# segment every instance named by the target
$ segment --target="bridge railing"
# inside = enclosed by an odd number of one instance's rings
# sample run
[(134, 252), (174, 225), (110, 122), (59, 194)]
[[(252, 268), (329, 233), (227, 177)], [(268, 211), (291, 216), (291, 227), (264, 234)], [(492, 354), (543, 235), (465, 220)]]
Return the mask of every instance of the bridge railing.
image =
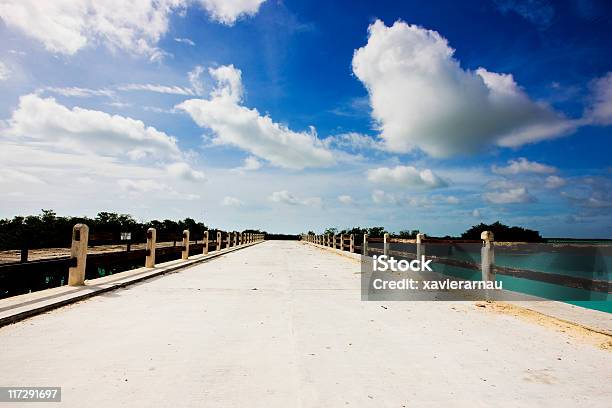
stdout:
[[(264, 234), (243, 233), (235, 231), (208, 230), (198, 237), (191, 237), (187, 229), (181, 234), (158, 234), (153, 227), (146, 231), (146, 242), (129, 246), (124, 250), (114, 250), (103, 252), (101, 247), (92, 248), (89, 240), (90, 236), (88, 225), (78, 224), (73, 227), (70, 251), (70, 256), (57, 256), (53, 258), (26, 260), (27, 258), (18, 262), (0, 263), (0, 298), (8, 297), (68, 284), (74, 286), (84, 285), (84, 279), (92, 279), (141, 267), (153, 268), (160, 263), (178, 259), (186, 260), (195, 255), (207, 254), (235, 247), (241, 247), (264, 240)], [(123, 246), (110, 246), (115, 249)]]
[[(458, 273), (463, 276), (474, 275), (473, 271), (477, 271), (479, 277), (486, 281), (495, 281), (497, 275), (530, 280), (544, 284), (552, 284), (567, 288), (583, 290), (587, 293), (565, 291), (575, 298), (597, 299), (611, 292), (612, 286), (606, 260), (612, 258), (612, 245), (578, 245), (574, 243), (565, 245), (538, 243), (495, 242), (492, 231), (482, 231), (480, 240), (460, 240), (431, 238), (421, 233), (412, 239), (391, 236), (387, 233), (380, 237), (371, 237), (366, 234), (359, 236), (343, 234), (302, 235), (303, 241), (316, 245), (365, 256), (384, 255), (402, 258), (419, 259), (423, 256), (432, 260), (445, 273)], [(544, 266), (537, 266), (538, 260), (544, 257), (550, 258)], [(499, 255), (496, 263), (496, 251)], [(529, 261), (525, 261), (529, 257), (534, 257)]]

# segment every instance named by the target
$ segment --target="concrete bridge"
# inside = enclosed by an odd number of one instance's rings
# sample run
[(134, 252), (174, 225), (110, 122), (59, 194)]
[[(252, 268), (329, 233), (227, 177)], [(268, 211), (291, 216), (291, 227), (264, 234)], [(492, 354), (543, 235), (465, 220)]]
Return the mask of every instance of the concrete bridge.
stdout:
[(365, 302), (360, 300), (360, 262), (357, 255), (298, 241), (264, 241), (188, 261), (179, 261), (145, 271), (137, 270), (102, 278), (81, 287), (62, 287), (0, 300), (0, 319), (17, 315), (20, 320), (0, 328), (0, 386), (62, 386), (62, 407), (285, 407), (542, 406), (611, 406), (612, 360), (609, 315), (552, 302), (540, 303), (538, 311), (515, 305), (466, 302)]

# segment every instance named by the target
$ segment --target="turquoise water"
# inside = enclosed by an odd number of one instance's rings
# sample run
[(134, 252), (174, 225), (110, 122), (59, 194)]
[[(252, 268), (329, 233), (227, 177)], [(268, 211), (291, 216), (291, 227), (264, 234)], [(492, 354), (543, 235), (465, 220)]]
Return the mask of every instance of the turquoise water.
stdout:
[[(504, 246), (495, 246), (495, 265), (512, 268), (582, 278), (591, 280), (612, 281), (612, 245), (590, 245), (582, 243), (581, 245), (538, 244)], [(608, 293), (580, 289), (534, 280), (504, 275), (497, 273), (496, 279), (503, 282), (503, 289), (567, 303), (583, 307), (612, 313), (612, 295)], [(470, 262), (480, 265), (480, 256), (481, 244), (467, 244), (427, 244), (425, 250), (426, 254)], [(461, 267), (434, 263), (432, 269), (444, 274), (470, 280), (482, 280), (481, 271)], [(404, 250), (412, 253), (416, 251), (415, 245), (399, 245), (394, 250)]]

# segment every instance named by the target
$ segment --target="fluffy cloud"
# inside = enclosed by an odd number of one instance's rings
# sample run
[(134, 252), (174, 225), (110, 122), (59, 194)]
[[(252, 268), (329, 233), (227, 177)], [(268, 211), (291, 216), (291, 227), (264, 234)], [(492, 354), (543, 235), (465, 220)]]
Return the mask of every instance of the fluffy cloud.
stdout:
[(451, 195), (450, 196), (436, 195), (431, 196), (417, 197), (410, 196), (406, 201), (410, 205), (416, 207), (429, 207), (438, 204), (448, 204), (452, 205), (459, 204), (460, 200), (456, 197)]
[(612, 125), (612, 72), (608, 72), (606, 75), (593, 81), (591, 85), (592, 97), (592, 103), (585, 113), (586, 122), (603, 125)]
[(504, 175), (513, 175), (525, 173), (548, 174), (554, 173), (558, 170), (554, 167), (535, 162), (529, 161), (524, 158), (520, 158), (516, 160), (509, 160), (507, 166), (505, 167), (492, 166), (492, 171), (497, 174)]
[(296, 169), (333, 165), (335, 161), (332, 153), (318, 138), (313, 129), (309, 132), (295, 132), (280, 124), (274, 122), (268, 115), (263, 116), (255, 109), (250, 109), (241, 105), (243, 92), (241, 77), (241, 71), (230, 65), (208, 70), (212, 77), (217, 81), (217, 85), (212, 91), (209, 99), (190, 99), (175, 107), (186, 111), (199, 126), (211, 129), (214, 134), (213, 142), (220, 145), (232, 145), (240, 148), (268, 161), (272, 164), (280, 167)]
[(48, 51), (70, 55), (74, 54), (88, 44), (97, 42), (102, 43), (112, 49), (121, 49), (138, 54), (146, 55), (154, 59), (159, 58), (163, 53), (155, 46), (163, 34), (167, 31), (169, 14), (183, 3), (178, 0), (148, 0), (136, 2), (114, 1), (93, 2), (86, 0), (41, 1), (33, 0), (5, 0), (0, 5), (0, 16), (9, 27), (16, 28), (28, 36), (43, 43)]
[(243, 205), (244, 203), (236, 197), (226, 196), (226, 198), (225, 196), (220, 204), (226, 207), (239, 207)]
[(354, 204), (354, 202), (353, 198), (349, 195), (341, 195), (337, 197), (339, 202), (343, 204), (348, 205)]
[(398, 201), (398, 197), (394, 194), (385, 192), (386, 191), (380, 190), (374, 190), (372, 193), (372, 199), (374, 203), (379, 204), (397, 204), (399, 200)]
[(4, 135), (16, 137), (20, 140), (73, 151), (92, 152), (110, 156), (126, 156), (132, 159), (139, 159), (149, 156), (167, 158), (179, 158), (180, 154), (176, 139), (152, 127), (145, 126), (142, 121), (117, 115), (110, 115), (104, 112), (76, 107), (70, 109), (60, 104), (53, 98), (42, 98), (34, 93), (20, 97), (18, 107), (8, 121), (8, 127), (2, 131)]
[(562, 178), (554, 175), (550, 176), (549, 176), (545, 179), (545, 183), (544, 186), (549, 189), (554, 189), (559, 188), (565, 185), (566, 181)]
[(7, 65), (0, 61), (0, 81), (3, 81), (9, 79), (11, 72)]
[(257, 13), (260, 6), (265, 0), (200, 0), (202, 4), (214, 20), (227, 25), (233, 25), (241, 16), (251, 16)]
[(377, 184), (386, 185), (393, 185), (403, 187), (414, 187), (435, 188), (447, 186), (447, 183), (429, 169), (419, 170), (412, 166), (407, 166), (399, 165), (393, 168), (383, 167), (369, 170), (367, 176), (369, 181)]
[(203, 94), (204, 87), (202, 82), (200, 79), (201, 74), (204, 72), (204, 68), (198, 64), (193, 70), (188, 73), (188, 78), (194, 92), (198, 96)]
[(237, 168), (236, 170), (241, 171), (254, 171), (259, 169), (262, 167), (262, 163), (257, 158), (253, 156), (248, 156), (250, 157), (245, 158), (243, 166)]
[(333, 146), (347, 150), (353, 151), (366, 150), (383, 150), (384, 146), (379, 139), (377, 140), (369, 136), (354, 132), (350, 132), (348, 133), (344, 133), (327, 137), (322, 141), (329, 147)]
[(502, 190), (485, 193), (483, 196), (486, 201), (493, 204), (504, 204), (523, 203), (534, 202), (535, 198), (529, 194), (528, 190), (524, 187), (515, 187), (504, 191)]
[(148, 179), (133, 180), (131, 179), (121, 179), (117, 181), (117, 183), (123, 191), (135, 193), (141, 193), (159, 191), (165, 191), (168, 187), (164, 184), (154, 180)]
[[(170, 15), (177, 10), (183, 10), (195, 1), (190, 0), (93, 1), (87, 0), (63, 0), (49, 1), (27, 0), (3, 0), (0, 4), (0, 17), (8, 26), (19, 30), (29, 37), (41, 42), (48, 51), (69, 55), (74, 54), (89, 44), (102, 43), (112, 50), (119, 49), (139, 55), (144, 55), (154, 60), (161, 58), (165, 54), (156, 46), (160, 39), (167, 33)], [(263, 0), (199, 0), (200, 5), (206, 9), (214, 20), (231, 26), (239, 17), (256, 14)]]
[(302, 199), (296, 197), (286, 190), (280, 190), (272, 193), (269, 198), (272, 202), (281, 203), (291, 205), (298, 205), (313, 206), (320, 207), (322, 203), (322, 199), (319, 197), (313, 197)]
[(12, 182), (17, 183), (29, 183), (40, 184), (44, 183), (40, 178), (26, 172), (14, 169), (8, 168), (0, 169), (0, 183)]
[(196, 45), (195, 42), (188, 38), (181, 38), (175, 37), (174, 39), (176, 42), (183, 43), (187, 44), (191, 46), (195, 46)]
[(368, 91), (373, 116), (380, 126), (381, 135), (388, 149), (395, 152), (407, 152), (417, 147), (431, 156), (441, 157), (478, 151), (486, 145), (515, 146), (557, 137), (574, 129), (576, 125), (544, 104), (532, 101), (516, 83), (511, 75), (490, 72), (483, 68), (474, 71), (464, 70), (453, 56), (454, 52), (446, 40), (436, 32), (399, 21), (388, 28), (382, 21), (378, 20), (369, 26), (369, 39), (365, 46), (355, 51), (352, 62), (354, 74), (364, 83)]
[(196, 194), (186, 193), (179, 193), (171, 187), (164, 183), (158, 180), (148, 179), (118, 179), (117, 183), (122, 191), (128, 193), (132, 196), (138, 196), (146, 193), (155, 192), (160, 192), (164, 194), (156, 195), (167, 199), (194, 200), (200, 199), (200, 196)]
[(205, 176), (203, 172), (192, 169), (187, 163), (182, 162), (179, 162), (168, 165), (166, 168), (167, 171), (171, 176), (188, 181), (201, 181), (205, 180)]

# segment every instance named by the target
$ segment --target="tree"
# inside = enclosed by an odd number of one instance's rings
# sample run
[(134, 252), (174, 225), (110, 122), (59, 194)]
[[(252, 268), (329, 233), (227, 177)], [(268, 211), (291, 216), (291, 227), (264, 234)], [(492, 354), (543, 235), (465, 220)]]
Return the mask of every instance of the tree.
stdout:
[(494, 235), (494, 239), (497, 241), (516, 242), (543, 242), (544, 240), (538, 231), (528, 229), (516, 226), (510, 227), (498, 221), (492, 224), (485, 224), (483, 223), (473, 226), (461, 235), (461, 239), (478, 240), (481, 238), (481, 232), (486, 231), (492, 231)]

